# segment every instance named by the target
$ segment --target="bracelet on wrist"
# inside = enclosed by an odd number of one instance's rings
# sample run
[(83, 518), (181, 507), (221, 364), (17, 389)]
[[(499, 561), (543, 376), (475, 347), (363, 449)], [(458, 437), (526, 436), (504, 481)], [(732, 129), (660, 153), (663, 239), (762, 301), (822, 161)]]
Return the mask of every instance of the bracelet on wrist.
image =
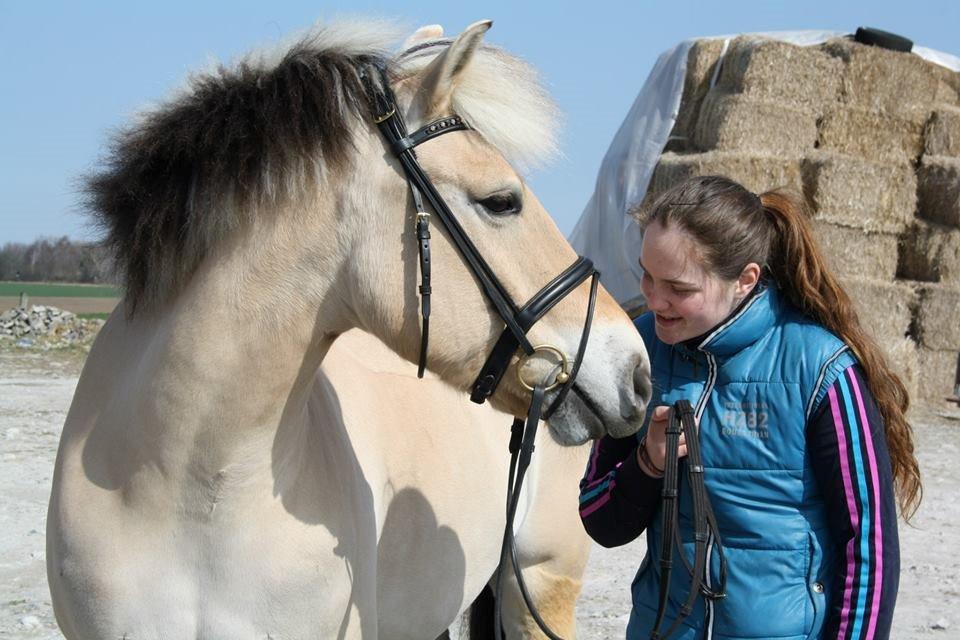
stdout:
[(653, 463), (646, 446), (646, 436), (640, 442), (638, 447), (639, 459), (643, 466), (647, 467), (646, 471), (651, 475), (655, 477), (663, 477), (664, 473), (664, 470), (658, 467)]

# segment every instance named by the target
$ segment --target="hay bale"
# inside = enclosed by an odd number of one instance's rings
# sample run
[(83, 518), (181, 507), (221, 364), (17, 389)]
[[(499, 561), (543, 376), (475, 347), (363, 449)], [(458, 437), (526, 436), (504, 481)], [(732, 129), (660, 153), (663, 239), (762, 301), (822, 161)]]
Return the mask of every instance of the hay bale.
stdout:
[(884, 353), (891, 368), (901, 379), (911, 399), (918, 398), (920, 390), (920, 383), (923, 378), (919, 360), (919, 350), (916, 344), (912, 339), (905, 337), (900, 339), (886, 340), (878, 343)]
[(905, 116), (884, 114), (857, 108), (838, 107), (824, 115), (819, 126), (818, 148), (875, 161), (887, 161), (916, 160), (922, 152), (924, 128), (929, 115), (928, 111), (914, 110)]
[(693, 147), (692, 138), (703, 100), (711, 87), (711, 82), (723, 48), (723, 39), (705, 39), (694, 42), (688, 54), (687, 66), (682, 97), (677, 117), (666, 148), (671, 151), (689, 150)]
[(651, 198), (683, 180), (690, 177), (704, 175), (724, 175), (742, 184), (747, 188), (757, 193), (781, 187), (799, 191), (802, 185), (799, 161), (780, 157), (764, 156), (748, 156), (730, 152), (712, 151), (707, 153), (681, 154), (670, 152), (662, 154), (653, 175), (648, 191), (647, 199)]
[(942, 283), (956, 286), (960, 284), (960, 230), (954, 229), (933, 223), (917, 220), (900, 237), (897, 277), (913, 280)]
[(739, 37), (731, 41), (723, 61), (717, 85), (730, 92), (741, 93), (761, 101), (785, 104), (821, 115), (827, 106), (837, 100), (844, 65), (842, 61), (815, 47), (798, 46), (780, 41), (743, 37)]
[(896, 272), (898, 251), (898, 237), (894, 234), (872, 232), (815, 220), (813, 226), (818, 243), (833, 272), (844, 278), (864, 278), (880, 280), (892, 280)]
[(958, 354), (955, 350), (935, 350), (920, 348), (918, 352), (919, 362), (923, 383), (919, 388), (919, 399), (942, 406), (946, 397), (953, 396)]
[(924, 156), (921, 164), (917, 171), (918, 183), (918, 217), (955, 228), (960, 227), (960, 159), (938, 156)]
[(912, 219), (916, 204), (916, 178), (912, 165), (906, 162), (877, 163), (828, 152), (816, 152), (803, 159), (801, 166), (806, 197), (815, 207), (818, 219), (867, 230), (894, 233), (902, 231)]
[(956, 106), (960, 106), (960, 73), (939, 65), (933, 65), (933, 70), (938, 79), (938, 85), (935, 102), (945, 104)]
[(924, 149), (926, 154), (960, 157), (960, 107), (941, 105), (935, 109), (926, 125), (924, 135)]
[(918, 288), (918, 300), (914, 320), (914, 331), (920, 344), (927, 348), (937, 350), (960, 350), (960, 289), (940, 285), (928, 284)]
[(911, 53), (899, 52), (862, 44), (843, 39), (836, 39), (819, 46), (822, 51), (843, 61), (844, 65), (841, 81), (840, 100), (845, 104), (862, 109), (888, 114), (905, 114), (918, 107), (929, 109), (937, 97), (940, 80), (934, 65)]
[(694, 135), (694, 143), (700, 150), (735, 150), (755, 154), (770, 153), (788, 155), (799, 155), (814, 147), (817, 138), (816, 115), (781, 103), (759, 101), (737, 94), (731, 94), (715, 88), (707, 94), (702, 105)]
[(917, 294), (912, 286), (902, 283), (868, 279), (843, 277), (840, 282), (853, 302), (861, 323), (868, 332), (881, 344), (894, 342), (903, 338), (909, 333), (913, 319), (913, 311), (916, 305)]

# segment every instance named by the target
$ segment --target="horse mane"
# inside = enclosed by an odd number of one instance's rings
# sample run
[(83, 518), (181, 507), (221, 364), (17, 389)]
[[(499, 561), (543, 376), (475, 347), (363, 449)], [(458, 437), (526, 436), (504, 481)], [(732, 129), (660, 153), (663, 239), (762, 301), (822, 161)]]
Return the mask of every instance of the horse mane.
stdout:
[[(361, 119), (369, 120), (369, 103), (361, 74), (374, 66), (386, 66), (395, 78), (419, 72), (449, 41), (439, 41), (410, 50), (392, 60), (388, 54), (396, 32), (383, 22), (349, 23), (315, 28), (274, 52), (248, 55), (232, 66), (218, 65), (212, 70), (190, 76), (186, 85), (169, 100), (145, 112), (114, 137), (101, 167), (85, 178), (86, 205), (105, 234), (104, 241), (123, 287), (129, 315), (170, 298), (183, 286), (210, 251), (253, 216), (266, 215), (317, 186), (329, 171), (341, 168), (351, 159), (352, 133)], [(513, 162), (529, 167), (555, 152), (554, 132), (557, 112), (528, 65), (492, 47), (483, 46), (453, 98), (456, 111)]]

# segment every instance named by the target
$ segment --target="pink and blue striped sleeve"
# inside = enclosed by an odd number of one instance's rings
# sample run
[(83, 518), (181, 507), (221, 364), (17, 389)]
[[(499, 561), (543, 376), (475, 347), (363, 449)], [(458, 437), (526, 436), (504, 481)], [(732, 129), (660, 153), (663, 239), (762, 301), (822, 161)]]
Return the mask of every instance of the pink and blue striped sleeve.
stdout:
[(663, 480), (650, 477), (642, 471), (636, 459), (637, 440), (633, 437), (618, 439), (606, 436), (594, 443), (584, 476), (580, 483), (580, 515), (586, 532), (597, 542), (606, 547), (618, 546), (630, 542), (643, 532), (655, 514), (658, 507)]
[(842, 640), (881, 640), (889, 637), (899, 580), (899, 544), (893, 479), (882, 419), (858, 364), (840, 373), (808, 423), (807, 440), (813, 470), (826, 504), (829, 524), (836, 549), (836, 566), (833, 575), (829, 613), (821, 638)]

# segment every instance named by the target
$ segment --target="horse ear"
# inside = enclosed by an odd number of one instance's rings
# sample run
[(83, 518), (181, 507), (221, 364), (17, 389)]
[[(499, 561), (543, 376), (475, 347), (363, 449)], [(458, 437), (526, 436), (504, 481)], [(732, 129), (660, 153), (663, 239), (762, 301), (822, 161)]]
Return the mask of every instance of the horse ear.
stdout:
[(404, 41), (403, 49), (409, 49), (421, 43), (433, 40), (437, 40), (443, 37), (443, 26), (436, 24), (431, 25), (426, 25), (419, 28), (410, 36)]
[(449, 110), (453, 92), (462, 73), (469, 63), (480, 44), (485, 33), (492, 25), (492, 20), (483, 20), (472, 24), (442, 53), (428, 66), (419, 95), (421, 112), (426, 115), (445, 115)]

